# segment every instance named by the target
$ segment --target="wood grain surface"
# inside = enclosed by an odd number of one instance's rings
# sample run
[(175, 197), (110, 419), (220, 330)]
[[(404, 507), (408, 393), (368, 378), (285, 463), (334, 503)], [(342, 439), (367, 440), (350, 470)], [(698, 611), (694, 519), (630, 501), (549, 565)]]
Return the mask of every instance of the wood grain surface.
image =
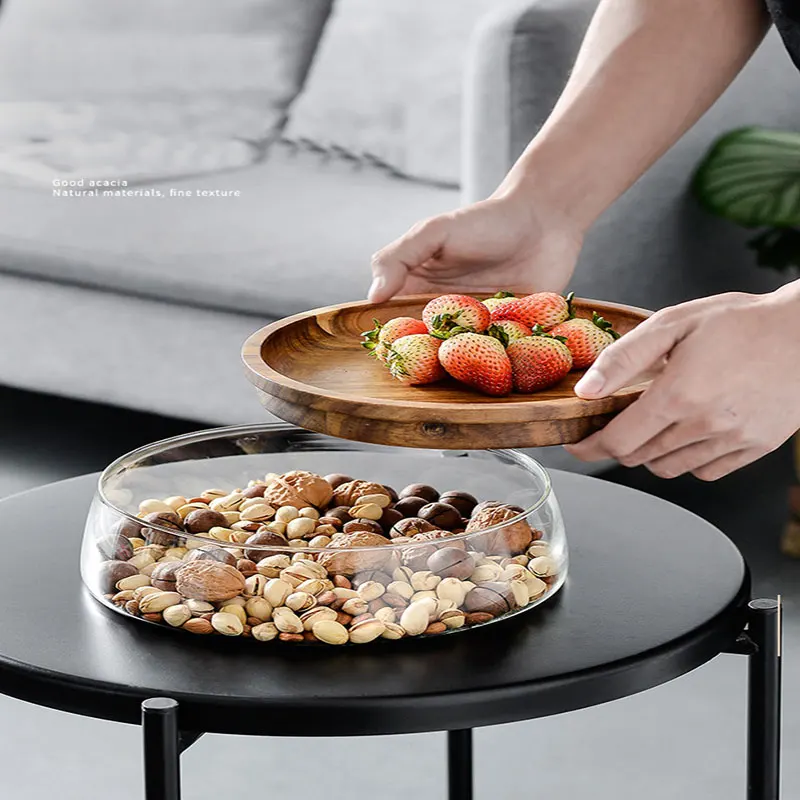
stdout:
[[(249, 380), (256, 386), (262, 404), (278, 417), (305, 428), (343, 438), (380, 444), (443, 449), (473, 449), (546, 446), (578, 441), (601, 426), (636, 399), (649, 383), (645, 379), (602, 400), (585, 401), (575, 396), (573, 388), (583, 371), (574, 372), (553, 388), (529, 395), (515, 394), (502, 398), (488, 397), (452, 380), (426, 386), (409, 386), (398, 381), (361, 346), (361, 333), (373, 327), (373, 318), (383, 322), (400, 315), (420, 318), (423, 307), (434, 295), (399, 297), (379, 306), (363, 301), (322, 308), (280, 320), (254, 333), (245, 343), (242, 354)], [(591, 317), (593, 309), (612, 322), (616, 330), (624, 335), (651, 314), (646, 310), (593, 300), (575, 299), (573, 306), (577, 316)]]

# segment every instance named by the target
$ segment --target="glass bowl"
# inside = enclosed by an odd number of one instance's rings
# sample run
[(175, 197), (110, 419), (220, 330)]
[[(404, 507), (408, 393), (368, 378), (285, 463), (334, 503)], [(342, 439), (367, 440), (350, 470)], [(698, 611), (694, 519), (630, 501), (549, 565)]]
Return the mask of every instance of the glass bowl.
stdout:
[(558, 591), (567, 576), (567, 542), (561, 513), (545, 468), (516, 450), (454, 451), (413, 450), (345, 441), (278, 423), (207, 430), (154, 443), (121, 457), (103, 472), (87, 519), (81, 557), (82, 579), (94, 597), (112, 609), (136, 619), (190, 633), (329, 645), (440, 635), (494, 622), (539, 605)]

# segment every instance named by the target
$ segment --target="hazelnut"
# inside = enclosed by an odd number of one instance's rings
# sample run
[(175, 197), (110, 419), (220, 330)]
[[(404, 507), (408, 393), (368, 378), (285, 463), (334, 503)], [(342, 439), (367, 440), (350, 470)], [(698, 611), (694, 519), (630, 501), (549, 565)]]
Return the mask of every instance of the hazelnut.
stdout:
[(263, 531), (252, 535), (246, 540), (245, 544), (257, 549), (249, 549), (245, 548), (244, 554), (246, 558), (257, 563), (274, 554), (260, 548), (282, 547), (286, 547), (288, 543), (286, 538), (277, 533), (267, 531)]
[(468, 518), (471, 514), (478, 502), (474, 496), (466, 492), (454, 491), (449, 491), (440, 496), (439, 501), (455, 507), (463, 517)]
[(408, 497), (417, 497), (425, 499), (429, 503), (436, 502), (439, 498), (439, 493), (433, 486), (416, 483), (406, 486), (399, 494), (399, 498), (402, 499)]
[(427, 521), (439, 528), (447, 530), (453, 530), (461, 525), (462, 517), (460, 512), (454, 507), (442, 502), (432, 502), (421, 508), (418, 514), (418, 517)]
[(436, 527), (428, 521), (415, 517), (410, 517), (398, 521), (392, 528), (389, 535), (392, 538), (411, 536), (421, 533), (436, 530)]
[(478, 585), (467, 594), (464, 603), (464, 608), (469, 612), (482, 612), (497, 616), (503, 614), (516, 607), (516, 603), (513, 593), (507, 584), (499, 582), (487, 582)]
[(366, 495), (383, 494), (388, 494), (383, 486), (377, 483), (359, 480), (352, 480), (337, 487), (333, 494), (333, 502), (338, 506), (351, 506), (361, 497)]
[(138, 574), (139, 570), (135, 566), (124, 561), (114, 560), (104, 562), (99, 566), (98, 573), (98, 579), (99, 589), (106, 594), (115, 592), (117, 583), (123, 579)]
[[(318, 563), (332, 574), (351, 576), (359, 572), (370, 569), (380, 570), (392, 558), (393, 552), (390, 548), (388, 553), (381, 552), (383, 546), (389, 544), (389, 540), (384, 536), (365, 531), (359, 531), (354, 533), (345, 534), (331, 543), (328, 553), (319, 554)], [(359, 548), (375, 548), (366, 550), (359, 552)], [(339, 550), (343, 552), (329, 552), (334, 550)]]
[(427, 505), (428, 501), (419, 497), (408, 497), (399, 500), (393, 508), (405, 517), (416, 517), (420, 509)]
[(182, 563), (189, 563), (195, 561), (215, 561), (233, 566), (236, 564), (236, 559), (232, 553), (223, 548), (212, 545), (207, 545), (190, 551)]
[(383, 511), (381, 518), (378, 521), (387, 534), (390, 532), (393, 526), (403, 519), (404, 515), (399, 511), (391, 507), (387, 507)]
[(119, 533), (115, 533), (102, 538), (97, 542), (98, 550), (108, 559), (113, 560), (126, 561), (133, 556), (134, 551), (130, 541), (127, 537)]
[(439, 547), (427, 560), (427, 569), (445, 578), (451, 577), (465, 580), (470, 577), (475, 568), (475, 558), (460, 547)]
[(122, 518), (114, 525), (113, 533), (124, 536), (129, 539), (141, 537), (141, 533), (143, 525), (140, 522), (131, 520), (126, 518)]
[(352, 477), (338, 473), (334, 473), (325, 476), (325, 480), (330, 484), (333, 490), (337, 489), (342, 484), (350, 482), (354, 480)]
[(161, 590), (166, 591), (174, 591), (176, 584), (176, 572), (185, 565), (183, 561), (169, 561), (157, 563), (154, 567), (150, 577), (152, 585)]
[[(526, 519), (522, 518), (514, 523), (484, 534), (477, 534), (470, 539), (470, 544), (473, 549), (489, 554), (500, 555), (523, 553), (532, 541), (533, 535), (530, 527)], [(508, 506), (482, 504), (477, 506), (466, 528), (467, 533), (477, 532), (503, 523), (508, 520), (518, 516), (519, 512)]]
[(357, 519), (349, 521), (345, 524), (343, 530), (344, 534), (348, 534), (360, 532), (364, 532), (373, 533), (377, 535), (383, 536), (384, 530), (380, 523), (376, 521), (367, 519)]
[[(143, 521), (152, 524), (178, 531), (183, 531), (183, 524), (179, 514), (173, 510), (166, 512), (153, 512), (148, 514), (143, 517)], [(141, 532), (141, 536), (150, 544), (154, 544), (169, 547), (174, 547), (179, 542), (178, 538), (162, 531), (150, 528), (144, 528)]]
[(393, 487), (384, 484), (383, 486), (385, 491), (389, 496), (392, 503), (396, 503), (399, 498), (398, 494)]
[(197, 509), (193, 511), (185, 518), (184, 523), (185, 529), (191, 533), (207, 533), (212, 527), (227, 527), (227, 520), (223, 514), (209, 509)]

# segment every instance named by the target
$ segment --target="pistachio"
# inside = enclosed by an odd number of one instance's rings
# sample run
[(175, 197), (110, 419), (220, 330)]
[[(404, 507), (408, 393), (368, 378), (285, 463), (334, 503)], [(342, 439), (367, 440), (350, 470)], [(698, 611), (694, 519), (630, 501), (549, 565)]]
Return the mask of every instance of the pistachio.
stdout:
[(411, 607), (415, 606), (423, 608), (427, 613), (429, 618), (438, 615), (438, 601), (433, 597), (424, 597), (412, 602)]
[(183, 602), (190, 610), (194, 616), (198, 616), (202, 614), (214, 612), (214, 606), (207, 602), (194, 599), (188, 599)]
[(428, 608), (418, 602), (409, 606), (403, 613), (400, 619), (400, 624), (405, 632), (411, 636), (421, 635), (427, 627), (430, 621)]
[(337, 599), (342, 600), (346, 600), (360, 597), (357, 590), (351, 588), (337, 587), (332, 590)]
[(240, 520), (247, 521), (263, 522), (272, 519), (276, 513), (274, 508), (268, 504), (262, 502), (251, 505), (240, 512)]
[(341, 610), (345, 613), (350, 614), (354, 616), (368, 612), (368, 603), (362, 598), (357, 596), (346, 600), (343, 604)]
[(188, 499), (183, 496), (173, 496), (167, 498), (163, 501), (166, 505), (177, 511), (179, 508), (188, 503)]
[(373, 618), (356, 623), (352, 625), (349, 633), (350, 641), (356, 644), (368, 643), (376, 639), (382, 635), (385, 629), (385, 624), (380, 620)]
[(530, 599), (529, 591), (526, 583), (522, 580), (512, 580), (509, 584), (517, 607), (523, 607), (529, 603)]
[(278, 578), (282, 570), (287, 568), (291, 565), (291, 560), (289, 556), (284, 554), (279, 554), (266, 557), (257, 563), (257, 568), (258, 572), (268, 578)]
[(402, 625), (387, 620), (384, 625), (384, 630), (382, 634), (382, 638), (393, 640), (402, 639), (406, 632)]
[(313, 533), (316, 527), (316, 521), (307, 517), (298, 517), (288, 522), (286, 529), (286, 535), (290, 540), (301, 539)]
[(222, 512), (237, 510), (242, 501), (245, 499), (243, 493), (235, 492), (228, 495), (214, 499), (209, 502), (209, 506), (213, 511)]
[(166, 623), (173, 627), (182, 627), (192, 616), (192, 611), (184, 604), (179, 604), (165, 608), (162, 613), (163, 619)]
[(139, 601), (139, 609), (141, 613), (155, 613), (162, 612), (169, 607), (181, 603), (182, 597), (176, 592), (162, 592), (158, 591), (149, 594), (143, 597)]
[(220, 609), (220, 613), (232, 614), (234, 616), (244, 625), (247, 619), (247, 614), (242, 606), (237, 604), (227, 604)]
[(349, 634), (347, 629), (343, 625), (336, 621), (331, 619), (322, 619), (314, 623), (311, 630), (314, 635), (319, 641), (332, 645), (343, 645), (349, 641)]
[(121, 604), (133, 599), (134, 594), (133, 590), (124, 590), (116, 593), (111, 599), (114, 604)]
[(547, 542), (539, 540), (540, 541), (534, 541), (529, 547), (526, 552), (527, 556), (531, 559), (541, 556), (546, 556), (550, 555), (550, 547)]
[(175, 511), (173, 507), (165, 502), (157, 499), (145, 499), (139, 505), (139, 514), (142, 516), (153, 513), (171, 513)]
[(140, 573), (149, 577), (153, 574), (152, 573), (158, 565), (157, 561), (147, 565), (141, 568)]
[[(309, 542), (309, 547), (316, 548), (326, 548), (331, 542), (330, 536), (326, 535), (315, 535)], [(317, 531), (319, 533), (319, 527), (325, 527), (323, 526), (318, 526)]]
[(263, 597), (252, 597), (248, 599), (245, 606), (245, 610), (248, 617), (252, 617), (262, 621), (266, 621), (270, 619), (272, 614), (272, 605)]
[(397, 580), (390, 583), (386, 588), (387, 592), (397, 595), (407, 600), (409, 600), (414, 595), (415, 590), (408, 582)]
[(299, 517), (299, 513), (298, 509), (292, 506), (283, 506), (278, 508), (275, 514), (275, 520), (285, 524)]
[(424, 599), (430, 599), (437, 600), (438, 598), (435, 590), (427, 590), (423, 591), (417, 592), (411, 597), (411, 602), (418, 602)]
[(116, 583), (116, 588), (121, 591), (134, 590), (138, 588), (148, 586), (151, 584), (151, 580), (147, 575), (137, 574), (123, 578)]
[(291, 560), (292, 564), (296, 564), (302, 561), (313, 561), (314, 559), (313, 554), (307, 553), (297, 552), (292, 555)]
[(397, 617), (397, 612), (391, 607), (385, 606), (374, 612), (375, 618), (380, 620), (385, 623), (395, 622)]
[(156, 563), (156, 560), (148, 549), (144, 548), (141, 548), (126, 562), (140, 571), (143, 568)]
[(149, 586), (141, 586), (134, 590), (134, 594), (133, 599), (137, 600), (137, 601), (148, 594), (156, 593), (157, 592), (162, 591), (155, 587)]
[(268, 581), (264, 588), (263, 593), (264, 598), (275, 608), (283, 605), (286, 599), (292, 592), (294, 585), (282, 579), (273, 579)]
[(529, 574), (525, 567), (516, 563), (511, 563), (505, 567), (498, 577), (498, 580), (505, 581), (509, 581), (522, 579), (527, 574)]
[(315, 622), (326, 619), (335, 620), (337, 616), (337, 612), (328, 607), (322, 606), (318, 606), (306, 611), (300, 615), (300, 619), (306, 631), (311, 631)]
[(301, 634), (304, 629), (302, 623), (292, 609), (283, 606), (273, 609), (273, 621), (277, 628), (282, 633), (290, 633)]
[(147, 544), (144, 539), (137, 537), (130, 537), (129, 542), (134, 551), (134, 552), (142, 547), (143, 547)]
[(243, 594), (247, 597), (254, 597), (262, 595), (268, 579), (265, 576), (258, 574), (252, 575), (245, 580), (245, 586)]
[(213, 500), (219, 498), (224, 497), (229, 493), (221, 489), (214, 488), (210, 488), (202, 492), (200, 496), (205, 502), (209, 502)]
[(218, 605), (221, 609), (222, 606), (231, 605), (239, 606), (243, 609), (245, 607), (247, 600), (244, 596), (237, 596), (232, 598), (225, 600), (219, 602)]
[(279, 521), (273, 521), (262, 526), (259, 532), (263, 531), (277, 534), (281, 536), (285, 535), (286, 529), (286, 523)]
[(524, 581), (528, 590), (530, 599), (535, 599), (542, 595), (547, 590), (548, 586), (546, 582), (532, 575)]
[(367, 504), (353, 506), (350, 510), (350, 515), (355, 519), (364, 519), (374, 521), (379, 520), (383, 514), (383, 508), (375, 503), (365, 503)]
[(538, 556), (530, 561), (528, 568), (533, 575), (540, 578), (552, 576), (558, 573), (558, 566), (555, 560), (548, 556)]
[(332, 589), (333, 585), (331, 581), (317, 578), (312, 578), (303, 582), (296, 587), (296, 591), (305, 592), (315, 596)]
[(477, 566), (470, 576), (470, 580), (477, 584), (485, 582), (491, 582), (498, 579), (503, 570), (497, 565), (491, 562)]
[(367, 494), (359, 497), (354, 501), (354, 506), (371, 505), (376, 505), (383, 509), (390, 505), (391, 499), (387, 494)]
[(467, 592), (463, 585), (462, 581), (454, 577), (444, 578), (436, 587), (436, 595), (439, 599), (453, 601), (457, 607), (464, 602)]
[(443, 612), (440, 616), (440, 621), (448, 628), (453, 629), (462, 627), (465, 623), (465, 613), (460, 610), (456, 609)]
[(223, 612), (216, 612), (211, 618), (210, 622), (214, 630), (223, 635), (230, 636), (238, 636), (242, 634), (244, 629), (243, 622), (234, 614)]
[(437, 575), (428, 570), (424, 570), (413, 573), (410, 580), (411, 586), (417, 591), (433, 590), (442, 579)]
[(286, 598), (284, 605), (293, 611), (298, 612), (313, 608), (317, 603), (316, 599), (313, 595), (306, 592), (299, 591), (295, 591)]
[(399, 581), (409, 583), (413, 574), (413, 569), (412, 571), (409, 567), (401, 566), (394, 569), (392, 576), (395, 581)]
[(241, 521), (241, 517), (239, 511), (223, 511), (222, 514), (226, 522), (226, 526), (230, 528)]
[(377, 581), (371, 580), (359, 585), (358, 593), (363, 600), (370, 602), (379, 598), (387, 591), (383, 584)]
[(265, 622), (252, 627), (251, 632), (252, 637), (258, 641), (266, 642), (275, 639), (279, 633), (278, 629), (274, 623), (270, 622)]
[(318, 520), (320, 517), (320, 513), (316, 508), (310, 507), (304, 507), (299, 510), (299, 516), (302, 518), (307, 518), (313, 520)]
[(207, 504), (199, 502), (188, 503), (176, 509), (176, 511), (183, 521), (188, 515), (194, 511), (208, 508)]

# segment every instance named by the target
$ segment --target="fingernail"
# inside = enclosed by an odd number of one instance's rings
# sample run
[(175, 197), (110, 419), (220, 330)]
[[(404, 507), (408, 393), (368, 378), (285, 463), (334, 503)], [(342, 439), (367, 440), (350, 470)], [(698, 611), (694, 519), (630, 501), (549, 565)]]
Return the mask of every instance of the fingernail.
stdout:
[(578, 382), (575, 387), (576, 394), (581, 395), (598, 395), (602, 393), (605, 383), (605, 377), (597, 370), (589, 370)]
[(374, 278), (369, 290), (368, 295), (369, 300), (375, 301), (376, 296), (380, 296), (386, 285), (385, 277), (379, 276)]

